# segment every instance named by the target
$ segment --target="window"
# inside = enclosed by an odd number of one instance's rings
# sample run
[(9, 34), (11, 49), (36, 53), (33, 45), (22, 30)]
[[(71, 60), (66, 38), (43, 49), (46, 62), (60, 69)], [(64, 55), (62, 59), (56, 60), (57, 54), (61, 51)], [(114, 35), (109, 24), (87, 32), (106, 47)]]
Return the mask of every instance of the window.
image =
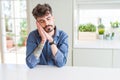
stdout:
[(25, 53), (26, 49), (25, 48), (27, 36), (27, 18), (26, 11), (27, 9), (26, 4), (26, 0), (0, 0), (1, 14), (0, 12), (1, 19), (0, 17), (1, 24), (0, 24), (2, 32), (1, 37), (2, 35), (2, 62), (5, 63), (21, 64), (25, 63)]
[[(97, 0), (93, 2), (92, 0), (91, 1), (89, 0), (84, 1), (78, 0), (75, 1), (74, 12), (74, 26), (75, 24), (74, 28), (75, 26), (74, 31), (74, 41), (77, 41), (78, 39), (78, 27), (80, 24), (84, 24), (91, 23), (95, 25), (96, 25), (96, 28), (100, 22), (101, 23), (104, 24), (105, 28), (105, 31), (106, 33), (111, 32), (111, 22), (116, 22), (116, 21), (120, 23), (120, 1), (114, 0), (108, 1), (110, 0), (105, 1)], [(119, 36), (120, 39), (120, 33), (116, 35), (118, 35), (118, 37), (116, 38), (117, 40)]]

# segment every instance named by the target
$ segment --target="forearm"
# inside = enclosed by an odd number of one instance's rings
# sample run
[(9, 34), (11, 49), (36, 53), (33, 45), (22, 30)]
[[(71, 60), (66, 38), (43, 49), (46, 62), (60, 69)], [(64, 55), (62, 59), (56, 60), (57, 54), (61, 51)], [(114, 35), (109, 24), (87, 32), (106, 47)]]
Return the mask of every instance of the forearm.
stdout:
[(58, 50), (55, 56), (54, 57), (55, 62), (56, 66), (61, 67), (65, 65), (67, 60), (67, 53), (64, 53), (59, 50)]
[(34, 68), (37, 64), (39, 61), (39, 59), (35, 59), (37, 58), (33, 55), (35, 54), (32, 54), (26, 57), (26, 64), (27, 64), (29, 68)]
[(42, 52), (43, 46), (44, 48), (44, 43), (40, 43), (36, 49), (35, 49), (33, 53), (34, 53), (34, 56), (38, 59)]
[(66, 64), (68, 53), (68, 48), (67, 44), (63, 44), (59, 49), (57, 47), (57, 53), (56, 51), (55, 55), (53, 55), (55, 62), (56, 66), (61, 67)]
[(57, 46), (54, 44), (52, 44), (51, 47), (52, 52), (53, 56), (55, 56), (58, 50)]
[(55, 44), (53, 44), (52, 43), (51, 48), (53, 56), (53, 57), (55, 61), (56, 66), (60, 67), (64, 65), (66, 61), (64, 53), (63, 53), (59, 50)]
[(38, 63), (40, 62), (39, 57), (41, 55), (42, 51), (43, 48), (41, 44), (39, 44), (37, 48), (32, 52), (34, 53), (29, 53), (29, 51), (32, 49), (28, 50), (27, 49), (27, 53), (31, 55), (27, 55), (26, 57), (26, 61), (27, 65), (31, 68), (35, 67), (37, 64)]

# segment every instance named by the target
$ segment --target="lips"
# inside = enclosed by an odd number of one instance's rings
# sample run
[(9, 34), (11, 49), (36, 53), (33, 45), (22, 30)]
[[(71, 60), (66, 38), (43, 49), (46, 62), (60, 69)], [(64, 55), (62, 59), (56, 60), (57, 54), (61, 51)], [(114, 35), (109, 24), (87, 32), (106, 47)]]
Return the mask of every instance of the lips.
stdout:
[(47, 25), (47, 27), (46, 25), (44, 29), (49, 30), (51, 29), (52, 25)]
[(52, 26), (52, 25), (46, 25), (45, 28), (53, 27)]
[(50, 30), (50, 28), (47, 29)]

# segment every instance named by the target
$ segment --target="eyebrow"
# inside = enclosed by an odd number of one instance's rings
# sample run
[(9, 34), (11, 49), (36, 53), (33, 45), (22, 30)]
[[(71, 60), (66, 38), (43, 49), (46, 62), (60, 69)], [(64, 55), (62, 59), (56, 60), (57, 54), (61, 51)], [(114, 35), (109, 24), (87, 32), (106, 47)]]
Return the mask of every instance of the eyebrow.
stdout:
[[(51, 16), (47, 16), (49, 17), (45, 18), (46, 19), (51, 18)], [(42, 19), (41, 19), (38, 21), (43, 20), (44, 20), (44, 18)]]
[(49, 18), (51, 18), (51, 16), (46, 17)]

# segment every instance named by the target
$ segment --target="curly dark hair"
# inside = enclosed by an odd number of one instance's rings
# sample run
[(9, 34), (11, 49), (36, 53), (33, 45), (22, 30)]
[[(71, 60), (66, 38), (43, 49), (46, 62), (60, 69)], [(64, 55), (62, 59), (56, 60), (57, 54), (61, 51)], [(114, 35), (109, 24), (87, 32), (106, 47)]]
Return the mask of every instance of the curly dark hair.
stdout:
[(49, 13), (52, 14), (52, 9), (50, 5), (45, 3), (46, 4), (37, 4), (37, 6), (33, 9), (32, 13), (35, 19), (37, 19), (37, 17), (41, 17)]

